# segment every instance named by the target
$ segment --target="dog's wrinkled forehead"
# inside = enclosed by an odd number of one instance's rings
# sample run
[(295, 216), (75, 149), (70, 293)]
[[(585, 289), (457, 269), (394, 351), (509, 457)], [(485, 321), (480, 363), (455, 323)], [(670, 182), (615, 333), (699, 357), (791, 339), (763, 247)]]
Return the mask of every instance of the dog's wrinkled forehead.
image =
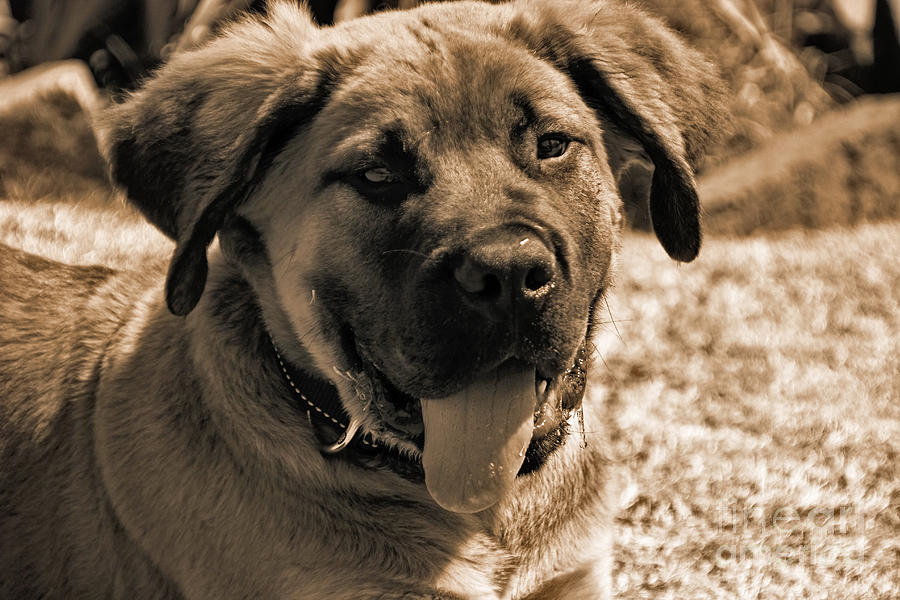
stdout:
[(441, 154), (487, 143), (502, 143), (509, 137), (531, 127), (545, 132), (558, 131), (585, 138), (598, 131), (596, 117), (579, 96), (570, 79), (547, 63), (536, 58), (523, 47), (483, 33), (422, 31), (405, 28), (406, 38), (396, 44), (402, 47), (363, 47), (355, 51), (356, 61), (333, 92), (315, 121), (326, 125), (337, 157), (360, 152), (374, 153), (382, 149), (392, 136), (423, 154)]

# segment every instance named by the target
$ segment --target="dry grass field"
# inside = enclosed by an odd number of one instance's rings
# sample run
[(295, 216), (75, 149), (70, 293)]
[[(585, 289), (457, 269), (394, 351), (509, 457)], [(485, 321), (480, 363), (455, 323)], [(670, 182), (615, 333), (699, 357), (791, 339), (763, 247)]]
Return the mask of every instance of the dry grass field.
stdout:
[(840, 598), (895, 600), (900, 597), (900, 229), (897, 222), (739, 239), (711, 238), (695, 263), (680, 266), (670, 261), (652, 237), (635, 234), (627, 237), (617, 285), (609, 297), (609, 322), (597, 341), (598, 357), (592, 392), (614, 406), (618, 424), (617, 459), (626, 467), (619, 521), (615, 587), (622, 598), (723, 598), (758, 599)]
[[(900, 595), (900, 220), (895, 212), (861, 214), (831, 209), (811, 227), (777, 227), (778, 220), (759, 221), (760, 209), (775, 202), (783, 209), (805, 198), (790, 194), (790, 177), (766, 193), (729, 206), (726, 219), (710, 215), (710, 234), (698, 260), (685, 266), (671, 262), (650, 234), (628, 233), (597, 349), (590, 393), (593, 401), (609, 403), (617, 417), (613, 450), (623, 476), (614, 579), (621, 598), (758, 599), (842, 598), (896, 600)], [(58, 99), (0, 115), (0, 131), (9, 132), (0, 143), (0, 241), (74, 262), (99, 262), (130, 267), (164, 259), (170, 244), (120, 205), (122, 199), (108, 191), (85, 118), (71, 103)], [(830, 204), (851, 196), (836, 182)], [(74, 204), (64, 190), (77, 190), (82, 198)], [(898, 160), (877, 152), (876, 160)]]

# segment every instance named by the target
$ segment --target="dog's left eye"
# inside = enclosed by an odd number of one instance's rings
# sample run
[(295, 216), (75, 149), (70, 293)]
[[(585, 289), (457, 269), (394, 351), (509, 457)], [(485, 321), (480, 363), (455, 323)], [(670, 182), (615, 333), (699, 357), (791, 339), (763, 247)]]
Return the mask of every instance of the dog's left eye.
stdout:
[(364, 179), (368, 182), (375, 185), (384, 184), (388, 184), (397, 182), (399, 178), (389, 169), (385, 167), (376, 167), (366, 170), (363, 174)]
[(542, 159), (555, 158), (563, 155), (566, 151), (569, 145), (570, 140), (565, 136), (558, 134), (553, 134), (542, 137), (538, 140), (537, 147), (537, 158)]

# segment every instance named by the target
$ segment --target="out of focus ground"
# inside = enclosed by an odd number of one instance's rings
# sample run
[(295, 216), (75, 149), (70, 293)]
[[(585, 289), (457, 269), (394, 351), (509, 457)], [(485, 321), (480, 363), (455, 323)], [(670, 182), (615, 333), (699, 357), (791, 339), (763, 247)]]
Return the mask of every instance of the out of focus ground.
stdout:
[(669, 260), (651, 235), (632, 234), (626, 238), (618, 284), (609, 297), (608, 322), (600, 336), (591, 392), (600, 401), (611, 403), (618, 418), (617, 459), (627, 468), (618, 525), (615, 587), (622, 598), (739, 598), (895, 600), (900, 597), (900, 260), (900, 223), (896, 222), (758, 235), (743, 239), (711, 237), (696, 262), (680, 266)]

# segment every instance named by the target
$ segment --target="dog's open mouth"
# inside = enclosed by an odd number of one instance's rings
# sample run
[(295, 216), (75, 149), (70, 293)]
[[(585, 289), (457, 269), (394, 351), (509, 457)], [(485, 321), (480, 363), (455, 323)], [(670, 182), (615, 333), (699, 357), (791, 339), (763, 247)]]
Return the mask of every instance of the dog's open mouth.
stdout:
[(505, 496), (517, 475), (535, 470), (564, 439), (572, 412), (580, 406), (586, 374), (586, 353), (583, 346), (570, 370), (555, 377), (545, 377), (533, 365), (513, 357), (474, 378), (461, 390), (442, 398), (415, 398), (401, 391), (368, 359), (364, 348), (354, 344), (353, 358), (363, 376), (368, 393), (364, 393), (367, 410), (373, 412), (382, 428), (381, 437), (385, 435), (412, 443), (420, 450), (426, 485), (433, 499), (447, 510), (469, 513), (484, 510)]

